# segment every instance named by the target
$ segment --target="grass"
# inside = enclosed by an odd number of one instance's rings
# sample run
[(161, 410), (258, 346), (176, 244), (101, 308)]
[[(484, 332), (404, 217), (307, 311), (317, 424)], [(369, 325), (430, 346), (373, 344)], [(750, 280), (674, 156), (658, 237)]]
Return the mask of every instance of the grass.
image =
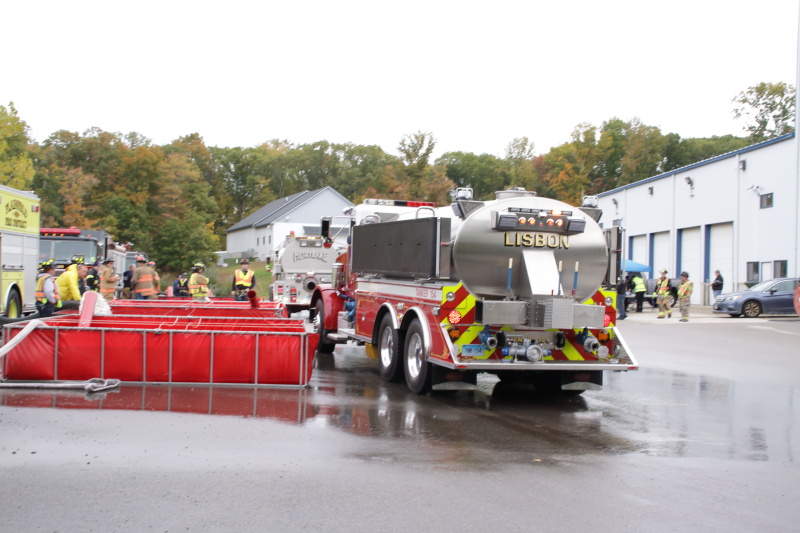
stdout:
[[(223, 297), (230, 296), (232, 282), (235, 270), (239, 269), (239, 264), (234, 263), (231, 259), (226, 267), (221, 267), (214, 265), (208, 265), (203, 273), (209, 280), (209, 286), (214, 296)], [(266, 298), (268, 295), (268, 288), (271, 283), (272, 273), (265, 270), (266, 261), (250, 261), (250, 268), (255, 271), (255, 290), (260, 298)], [(161, 277), (161, 289), (165, 291), (167, 287), (171, 287), (177, 277), (177, 274), (169, 273), (160, 273)], [(187, 274), (191, 275), (191, 271), (187, 270)]]

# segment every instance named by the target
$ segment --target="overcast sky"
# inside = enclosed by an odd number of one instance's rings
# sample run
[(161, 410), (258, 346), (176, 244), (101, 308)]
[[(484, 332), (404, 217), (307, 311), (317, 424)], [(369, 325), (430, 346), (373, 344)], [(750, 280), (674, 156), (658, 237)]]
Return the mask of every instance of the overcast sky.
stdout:
[(437, 141), (435, 157), (450, 150), (502, 155), (511, 139), (527, 136), (539, 154), (565, 142), (576, 125), (584, 121), (599, 126), (611, 117), (640, 120), (686, 138), (729, 134), (744, 135), (742, 123), (733, 119), (733, 96), (762, 81), (796, 83), (798, 0), (548, 1), (330, 0), (282, 1), (100, 1), (0, 0), (0, 106), (13, 102), (34, 139), (41, 142), (58, 129), (81, 132), (93, 126), (112, 132), (138, 132), (159, 145), (197, 131), (209, 146), (254, 146), (276, 137), (300, 144), (323, 140), (340, 143), (375, 144), (395, 155), (401, 137), (419, 130), (432, 133)]

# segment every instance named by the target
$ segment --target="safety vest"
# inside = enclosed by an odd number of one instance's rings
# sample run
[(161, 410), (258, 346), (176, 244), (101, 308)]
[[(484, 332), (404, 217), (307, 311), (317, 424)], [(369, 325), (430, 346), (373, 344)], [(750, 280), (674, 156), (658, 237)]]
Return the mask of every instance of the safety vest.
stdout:
[(188, 285), (189, 291), (193, 298), (205, 298), (208, 293), (208, 280), (198, 272), (195, 272), (191, 274)]
[(45, 294), (44, 289), (44, 284), (47, 278), (53, 278), (53, 286), (54, 296), (57, 303), (60, 299), (60, 295), (57, 286), (53, 277), (49, 274), (42, 274), (37, 280), (37, 285), (35, 295), (35, 300), (45, 305), (48, 301)]
[(668, 278), (665, 278), (661, 279), (661, 277), (658, 281), (657, 286), (657, 294), (665, 294), (669, 292), (670, 286), (670, 282)]
[(682, 283), (678, 290), (678, 294), (679, 298), (684, 298), (691, 297), (692, 292), (693, 288), (693, 282), (688, 280), (686, 282)]
[(235, 271), (235, 284), (237, 287), (242, 286), (246, 288), (250, 288), (252, 286), (253, 282), (254, 271), (248, 270), (245, 272), (240, 269)]
[(634, 288), (634, 292), (644, 292), (646, 291), (646, 287), (643, 278), (639, 276), (638, 276), (634, 278), (633, 277)]
[(188, 284), (189, 280), (187, 279), (178, 279), (178, 290), (181, 292), (188, 292)]

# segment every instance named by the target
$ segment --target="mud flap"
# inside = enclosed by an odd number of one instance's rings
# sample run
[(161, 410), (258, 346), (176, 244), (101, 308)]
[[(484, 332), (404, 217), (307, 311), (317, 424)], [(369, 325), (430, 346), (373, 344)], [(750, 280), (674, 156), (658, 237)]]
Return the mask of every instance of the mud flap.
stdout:
[(577, 371), (565, 371), (561, 372), (561, 390), (602, 390), (603, 380), (603, 371), (575, 370)]
[(439, 391), (476, 390), (477, 386), (477, 372), (473, 371), (462, 371), (450, 369), (437, 365), (431, 364), (432, 378), (432, 391)]

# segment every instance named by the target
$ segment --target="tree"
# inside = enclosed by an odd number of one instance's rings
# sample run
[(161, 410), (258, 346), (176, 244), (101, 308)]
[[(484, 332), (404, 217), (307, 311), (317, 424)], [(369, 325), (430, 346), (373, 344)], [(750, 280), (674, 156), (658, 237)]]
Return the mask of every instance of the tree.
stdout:
[(419, 131), (415, 133), (404, 135), (400, 142), (398, 149), (406, 166), (406, 171), (408, 178), (408, 191), (411, 197), (418, 198), (422, 198), (425, 193), (422, 187), (422, 183), (425, 177), (429, 164), (429, 159), (436, 145), (436, 141), (432, 134), (425, 132)]
[(453, 182), (455, 187), (469, 187), (473, 189), (473, 196), (476, 200), (481, 199), (494, 199), (494, 191), (503, 190), (508, 186), (509, 181), (508, 162), (493, 155), (486, 154), (477, 155), (469, 152), (447, 152), (436, 160), (436, 166), (444, 167), (447, 178)]
[(12, 102), (8, 107), (0, 106), (0, 184), (20, 189), (29, 189), (35, 173), (32, 160), (27, 150), (29, 142), (26, 123), (19, 118)]
[(534, 144), (526, 137), (520, 137), (512, 140), (508, 145), (505, 152), (505, 160), (509, 168), (509, 182), (505, 184), (506, 186), (525, 187), (531, 190), (537, 190), (536, 177), (532, 162), (534, 157)]
[(735, 119), (744, 118), (748, 121), (743, 129), (749, 132), (752, 140), (758, 142), (788, 133), (794, 129), (795, 107), (795, 87), (783, 82), (773, 83), (763, 82), (740, 93), (731, 101), (738, 105), (733, 111)]

